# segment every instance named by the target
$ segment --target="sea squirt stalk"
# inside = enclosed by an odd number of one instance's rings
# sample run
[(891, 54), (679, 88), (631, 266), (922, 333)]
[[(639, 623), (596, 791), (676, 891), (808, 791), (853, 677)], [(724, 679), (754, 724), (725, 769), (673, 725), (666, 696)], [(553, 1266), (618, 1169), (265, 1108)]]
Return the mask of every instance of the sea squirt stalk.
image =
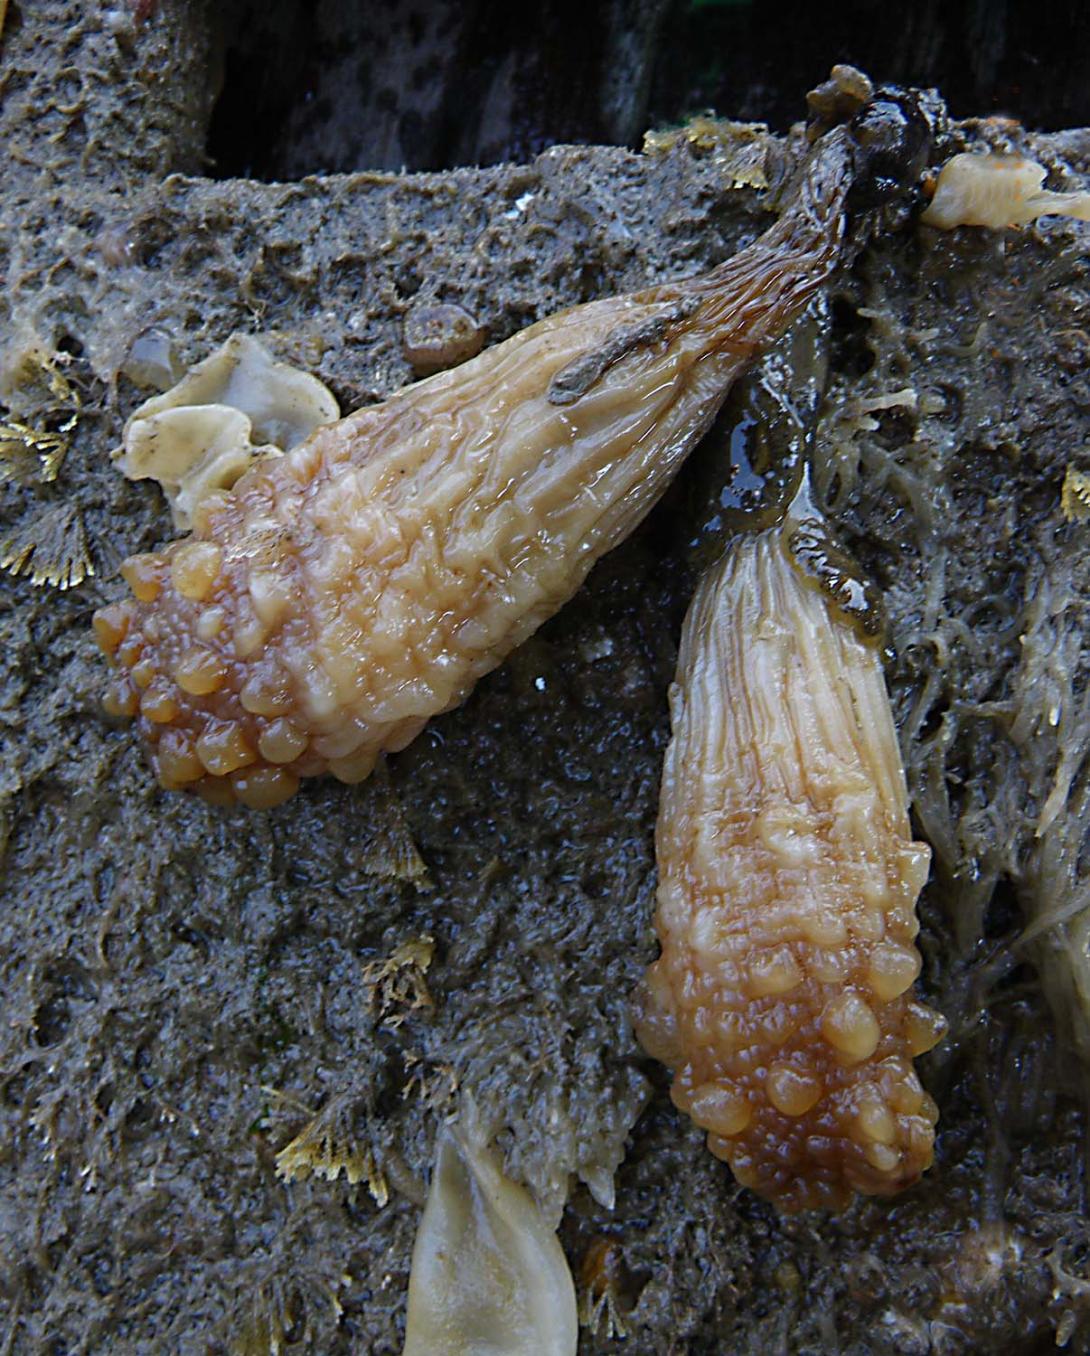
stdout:
[(783, 525), (744, 537), (702, 581), (687, 616), (671, 701), (673, 736), (665, 761), (656, 843), (659, 875), (656, 926), (662, 949), (637, 998), (637, 1034), (647, 1051), (673, 1068), (672, 1099), (707, 1132), (709, 1149), (730, 1164), (737, 1179), (786, 1211), (844, 1208), (854, 1192), (889, 1195), (914, 1182), (931, 1163), (937, 1110), (914, 1073), (912, 1059), (937, 1043), (945, 1026), (940, 1016), (914, 1000), (911, 989), (920, 970), (915, 902), (928, 874), (930, 849), (911, 840), (904, 775), (878, 651), (858, 619), (842, 612), (806, 560), (824, 528), (808, 504), (805, 485)]
[(730, 384), (752, 355), (781, 332), (832, 272), (845, 231), (844, 201), (853, 179), (853, 141), (842, 127), (815, 143), (784, 214), (758, 240), (704, 276), (584, 305), (545, 319), (452, 371), (441, 373), (324, 428), (281, 458), (256, 465), (229, 491), (214, 494), (194, 511), (192, 536), (126, 562), (121, 570), (135, 597), (100, 610), (94, 620), (100, 645), (120, 668), (104, 701), (108, 712), (137, 718), (164, 787), (195, 789), (210, 799), (267, 808), (288, 798), (302, 777), (329, 772), (350, 784), (368, 776), (380, 751), (403, 749), (433, 715), (460, 704), (476, 682), (573, 595), (596, 560), (639, 524), (713, 418)]

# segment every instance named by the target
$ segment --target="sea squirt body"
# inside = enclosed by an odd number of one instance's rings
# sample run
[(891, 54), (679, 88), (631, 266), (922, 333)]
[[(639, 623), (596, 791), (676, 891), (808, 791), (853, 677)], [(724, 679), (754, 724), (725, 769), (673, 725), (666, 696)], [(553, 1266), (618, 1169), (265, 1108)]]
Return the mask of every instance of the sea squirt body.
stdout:
[(845, 1207), (854, 1192), (889, 1195), (915, 1181), (931, 1162), (937, 1109), (913, 1071), (913, 1059), (941, 1038), (943, 1020), (912, 997), (920, 967), (915, 902), (928, 874), (929, 848), (911, 840), (904, 775), (878, 651), (801, 568), (789, 544), (806, 524), (790, 522), (743, 538), (702, 581), (686, 620), (672, 700), (673, 737), (665, 761), (656, 844), (659, 872), (656, 925), (662, 949), (638, 997), (637, 1033), (647, 1051), (673, 1068), (672, 1100), (707, 1131), (710, 1150), (728, 1162), (738, 1180), (786, 1210)]
[(1085, 191), (1053, 192), (1042, 188), (1048, 171), (1044, 166), (1020, 156), (967, 152), (955, 155), (943, 165), (935, 185), (932, 201), (921, 216), (923, 224), (945, 230), (962, 226), (982, 226), (996, 230), (1029, 225), (1042, 216), (1054, 214), (1090, 221), (1090, 193)]
[(835, 268), (844, 232), (844, 201), (853, 176), (853, 147), (846, 129), (835, 129), (812, 148), (786, 211), (763, 236), (707, 275), (588, 304), (545, 319), (452, 371), (441, 373), (315, 432), (304, 444), (247, 472), (230, 491), (215, 493), (194, 511), (192, 536), (126, 562), (122, 572), (135, 597), (96, 614), (98, 641), (119, 668), (104, 701), (108, 712), (136, 717), (164, 787), (196, 789), (210, 799), (267, 808), (291, 796), (301, 778), (328, 772), (349, 783), (366, 778), (380, 752), (402, 749), (434, 714), (448, 710), (577, 590), (596, 559), (623, 539), (647, 513), (713, 417), (734, 377), (758, 349), (780, 333)]

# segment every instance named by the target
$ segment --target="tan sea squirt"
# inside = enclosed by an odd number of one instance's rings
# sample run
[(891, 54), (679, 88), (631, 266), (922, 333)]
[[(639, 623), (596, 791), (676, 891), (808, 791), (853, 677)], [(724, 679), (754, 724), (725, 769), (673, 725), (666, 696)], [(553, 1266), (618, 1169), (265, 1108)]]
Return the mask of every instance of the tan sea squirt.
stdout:
[(757, 350), (779, 334), (831, 274), (844, 236), (844, 200), (853, 178), (853, 147), (848, 130), (839, 127), (812, 148), (784, 213), (760, 239), (706, 275), (584, 305), (541, 321), (452, 371), (436, 375), (316, 432), (281, 458), (262, 462), (193, 510), (191, 536), (126, 562), (121, 571), (135, 597), (98, 611), (94, 623), (100, 645), (118, 666), (104, 702), (109, 712), (136, 718), (164, 787), (194, 789), (210, 799), (267, 808), (289, 798), (302, 778), (328, 772), (350, 784), (368, 776), (380, 751), (403, 749), (432, 716), (462, 703), (475, 683), (573, 595), (596, 560), (640, 523), (713, 418), (731, 382)]
[(944, 1020), (912, 997), (920, 966), (915, 903), (928, 875), (930, 851), (911, 837), (904, 775), (878, 650), (848, 613), (859, 597), (839, 575), (832, 599), (828, 581), (809, 572), (825, 527), (802, 497), (782, 525), (743, 538), (702, 581), (686, 619), (672, 701), (673, 736), (665, 761), (656, 844), (659, 874), (656, 926), (662, 949), (638, 996), (637, 1033), (644, 1047), (674, 1070), (671, 1098), (707, 1132), (710, 1150), (729, 1163), (738, 1181), (788, 1211), (844, 1208), (854, 1192), (887, 1196), (914, 1182), (931, 1163), (937, 1110), (913, 1070), (913, 1059), (941, 1039)]
[(981, 226), (996, 229), (1029, 225), (1043, 215), (1062, 215), (1090, 221), (1090, 193), (1084, 191), (1054, 192), (1042, 188), (1048, 171), (1044, 166), (1020, 156), (989, 153), (962, 153), (953, 156), (943, 167), (935, 184), (932, 201), (920, 218), (924, 224), (946, 230), (962, 226)]

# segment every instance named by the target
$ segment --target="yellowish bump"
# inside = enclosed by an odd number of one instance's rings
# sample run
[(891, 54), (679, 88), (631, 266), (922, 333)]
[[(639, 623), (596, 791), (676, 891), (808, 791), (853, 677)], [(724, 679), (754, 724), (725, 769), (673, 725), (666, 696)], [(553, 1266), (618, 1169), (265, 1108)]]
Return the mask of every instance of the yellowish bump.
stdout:
[(119, 664), (131, 669), (137, 662), (143, 652), (144, 644), (142, 636), (138, 633), (128, 635), (120, 645), (116, 657)]
[(864, 1155), (869, 1163), (880, 1172), (890, 1176), (901, 1165), (901, 1154), (899, 1150), (882, 1143), (872, 1142), (863, 1149)]
[(131, 618), (130, 605), (122, 603), (115, 603), (99, 610), (93, 615), (93, 626), (97, 641), (102, 651), (108, 655), (113, 655), (124, 638), (128, 630)]
[(929, 1095), (925, 1094), (918, 1114), (924, 1121), (933, 1126), (937, 1123), (939, 1113), (937, 1103)]
[(728, 1008), (715, 1015), (716, 1046), (725, 1054), (731, 1054), (749, 1040), (749, 1027), (742, 1012)]
[(926, 884), (930, 873), (931, 852), (929, 848), (920, 843), (906, 843), (896, 857), (896, 873), (899, 879), (903, 896), (907, 904), (909, 915), (915, 920), (914, 902)]
[(939, 1013), (921, 1004), (911, 1002), (907, 1008), (905, 1018), (905, 1034), (909, 1049), (913, 1057), (931, 1050), (943, 1039), (947, 1029), (947, 1022)]
[(358, 750), (366, 738), (366, 732), (353, 723), (349, 723), (334, 733), (316, 735), (313, 741), (313, 750), (319, 756), (331, 761), (348, 758)]
[(273, 628), (287, 615), (292, 605), (294, 594), (290, 580), (281, 573), (268, 569), (256, 569), (251, 572), (248, 583), (251, 600), (257, 617), (266, 627)]
[(161, 590), (162, 566), (159, 557), (149, 552), (130, 557), (120, 566), (120, 573), (136, 598), (141, 602), (153, 602), (159, 595)]
[(904, 1115), (913, 1115), (918, 1114), (928, 1098), (914, 1070), (909, 1068), (903, 1071), (900, 1076), (893, 1079), (886, 1093), (887, 1100), (896, 1113)]
[(175, 588), (183, 597), (200, 602), (206, 598), (219, 572), (222, 562), (222, 552), (218, 545), (210, 541), (192, 540), (179, 547), (171, 557), (171, 577)]
[(215, 777), (222, 777), (252, 763), (256, 756), (236, 722), (210, 722), (196, 741), (196, 752), (206, 770)]
[(236, 773), (232, 779), (233, 790), (239, 801), (251, 809), (268, 809), (280, 805), (290, 798), (298, 788), (299, 778), (282, 767), (261, 767)]
[(919, 933), (919, 922), (911, 906), (901, 904), (891, 908), (886, 918), (887, 932), (891, 937), (906, 945), (911, 943)]
[[(318, 664), (312, 662), (307, 664), (304, 671), (296, 675), (299, 680), (299, 691), (305, 709), (312, 720), (319, 725), (328, 723), (327, 728), (331, 728), (337, 717), (339, 704), (338, 697), (328, 677)], [(404, 684), (398, 695), (399, 699), (412, 684)]]
[(834, 909), (824, 908), (807, 912), (800, 920), (800, 927), (806, 939), (817, 946), (829, 948), (842, 946), (847, 942), (848, 934), (846, 923)]
[(864, 1102), (856, 1116), (856, 1125), (860, 1135), (864, 1140), (887, 1145), (892, 1144), (896, 1137), (896, 1120), (885, 1102), (874, 1098)]
[(206, 642), (211, 640), (221, 632), (226, 620), (226, 613), (223, 607), (216, 605), (203, 610), (197, 620), (196, 631), (198, 638)]
[(834, 949), (818, 948), (808, 953), (807, 962), (810, 975), (822, 983), (833, 984), (843, 984), (851, 967), (851, 956), (846, 950), (839, 948)]
[(275, 719), (259, 735), (258, 748), (261, 755), (267, 762), (274, 764), (286, 764), (293, 761), (304, 753), (308, 745), (308, 736), (286, 719)]
[(239, 699), (244, 709), (253, 714), (269, 717), (280, 715), (287, 711), (292, 703), (281, 675), (264, 667), (258, 667), (249, 677), (239, 693)]
[(748, 1101), (729, 1087), (717, 1082), (708, 1082), (697, 1087), (688, 1096), (686, 1109), (696, 1124), (720, 1137), (734, 1136), (746, 1129), (752, 1118), (752, 1109)]
[(853, 937), (856, 941), (862, 941), (872, 944), (880, 943), (885, 934), (885, 919), (883, 914), (877, 910), (867, 909), (857, 911), (853, 917), (851, 929)]
[(865, 1001), (853, 992), (848, 991), (833, 999), (827, 1004), (821, 1018), (821, 1030), (826, 1039), (848, 1062), (853, 1063), (869, 1058), (877, 1048), (881, 1033), (877, 1019)]
[(763, 843), (775, 856), (781, 865), (787, 867), (797, 867), (812, 861), (818, 856), (820, 849), (809, 829), (806, 815), (800, 806), (775, 803), (765, 808), (754, 824), (754, 831)]
[(138, 695), (126, 677), (122, 676), (108, 686), (103, 696), (102, 705), (108, 715), (119, 717), (132, 717), (138, 709)]
[(159, 673), (151, 659), (142, 659), (131, 669), (131, 678), (134, 684), (141, 689), (147, 689)]
[(754, 997), (778, 996), (791, 991), (802, 981), (802, 975), (796, 959), (789, 948), (781, 947), (760, 953), (749, 962), (748, 973), (748, 989)]
[(213, 490), (196, 505), (191, 516), (192, 528), (194, 536), (202, 538), (210, 534), (215, 517), (230, 503), (231, 497), (230, 492), (223, 490)]
[[(718, 1155), (730, 1163), (734, 1176), (740, 1184), (754, 1190), (759, 1190), (761, 1183), (761, 1177), (758, 1165), (753, 1157), (739, 1155), (737, 1144), (729, 1141), (721, 1141), (724, 1151)], [(714, 1154), (716, 1151), (709, 1136), (709, 1146)]]
[(875, 919), (879, 926), (883, 926), (883, 916), (889, 904), (890, 891), (884, 873), (878, 870), (862, 868), (855, 889), (856, 897), (863, 906), (867, 915)]
[(140, 701), (140, 712), (149, 721), (159, 724), (167, 724), (174, 720), (179, 713), (179, 708), (166, 683), (158, 679), (145, 691)]
[(797, 1031), (801, 1020), (805, 1020), (805, 1014), (800, 1005), (788, 1003), (777, 1003), (764, 1012), (752, 1025), (753, 1039), (764, 1041), (773, 1049), (778, 1049), (785, 1045)]
[(802, 1116), (816, 1105), (822, 1096), (823, 1086), (820, 1080), (810, 1073), (801, 1071), (789, 1064), (778, 1064), (769, 1069), (766, 1080), (765, 1089), (771, 1104), (783, 1114), (792, 1117)]
[(156, 751), (156, 766), (160, 782), (166, 789), (178, 789), (199, 780), (204, 773), (204, 769), (194, 750), (192, 741), (180, 731), (166, 731), (160, 741)]
[(233, 642), (236, 655), (241, 659), (247, 659), (255, 655), (264, 643), (267, 636), (267, 630), (263, 623), (256, 617), (251, 617), (235, 626), (233, 634)]
[(330, 760), (328, 767), (331, 774), (339, 780), (350, 785), (360, 783), (369, 776), (374, 767), (377, 757), (377, 751), (372, 745), (366, 745), (354, 753), (345, 757)]
[(872, 991), (881, 1002), (887, 1002), (907, 991), (918, 977), (921, 966), (920, 956), (913, 947), (887, 942), (876, 947), (871, 955), (867, 972), (867, 980)]
[(195, 647), (187, 652), (175, 666), (173, 674), (175, 680), (184, 691), (192, 695), (207, 695), (216, 691), (223, 686), (227, 675), (226, 665), (222, 659), (210, 650)]

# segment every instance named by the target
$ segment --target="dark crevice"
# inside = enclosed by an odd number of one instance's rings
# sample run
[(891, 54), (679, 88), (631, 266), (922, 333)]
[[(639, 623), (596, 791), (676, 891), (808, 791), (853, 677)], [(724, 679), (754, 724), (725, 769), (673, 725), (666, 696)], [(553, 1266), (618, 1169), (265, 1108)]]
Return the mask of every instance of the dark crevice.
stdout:
[(1090, 9), (1080, 0), (1063, 0), (1043, 5), (1026, 0), (921, 0), (911, 5), (892, 5), (883, 0), (840, 0), (835, 4), (815, 4), (802, 0), (674, 0), (664, 31), (655, 73), (653, 117), (670, 119), (712, 106), (726, 116), (765, 121), (781, 132), (800, 117), (802, 93), (824, 78), (833, 62), (848, 62), (866, 70), (875, 81), (938, 87), (956, 118), (1003, 112), (1043, 130), (1085, 125), (1090, 119), (1090, 98), (1083, 63), (1068, 60), (1064, 53), (1084, 51), (1090, 39)]
[(428, 170), (528, 159), (553, 143), (637, 144), (645, 126), (673, 124), (709, 107), (726, 116), (761, 120), (782, 131), (804, 114), (804, 95), (838, 61), (854, 62), (878, 80), (938, 86), (956, 116), (1003, 112), (1045, 130), (1090, 123), (1090, 88), (1069, 54), (1090, 44), (1090, 9), (1077, 0), (1040, 7), (1025, 0), (926, 0), (906, 8), (874, 0), (844, 0), (834, 7), (805, 0), (689, 0), (545, 0), (536, 6), (512, 6), (504, 0), (388, 0), (381, 6), (350, 4), (342, 0), (230, 0), (219, 9), (225, 80), (212, 119), (208, 151), (214, 174), (270, 180), (357, 169)]
[(458, 164), (526, 160), (555, 142), (610, 142), (634, 140), (642, 127), (651, 72), (652, 36), (671, 0), (611, 0), (590, 7), (579, 0), (556, 0), (534, 7), (513, 7), (504, 0), (390, 0), (379, 9), (321, 0), (310, 6), (291, 0), (233, 0), (222, 12), (225, 82), (212, 119), (209, 152), (216, 175), (269, 179), (357, 169), (442, 169)]

